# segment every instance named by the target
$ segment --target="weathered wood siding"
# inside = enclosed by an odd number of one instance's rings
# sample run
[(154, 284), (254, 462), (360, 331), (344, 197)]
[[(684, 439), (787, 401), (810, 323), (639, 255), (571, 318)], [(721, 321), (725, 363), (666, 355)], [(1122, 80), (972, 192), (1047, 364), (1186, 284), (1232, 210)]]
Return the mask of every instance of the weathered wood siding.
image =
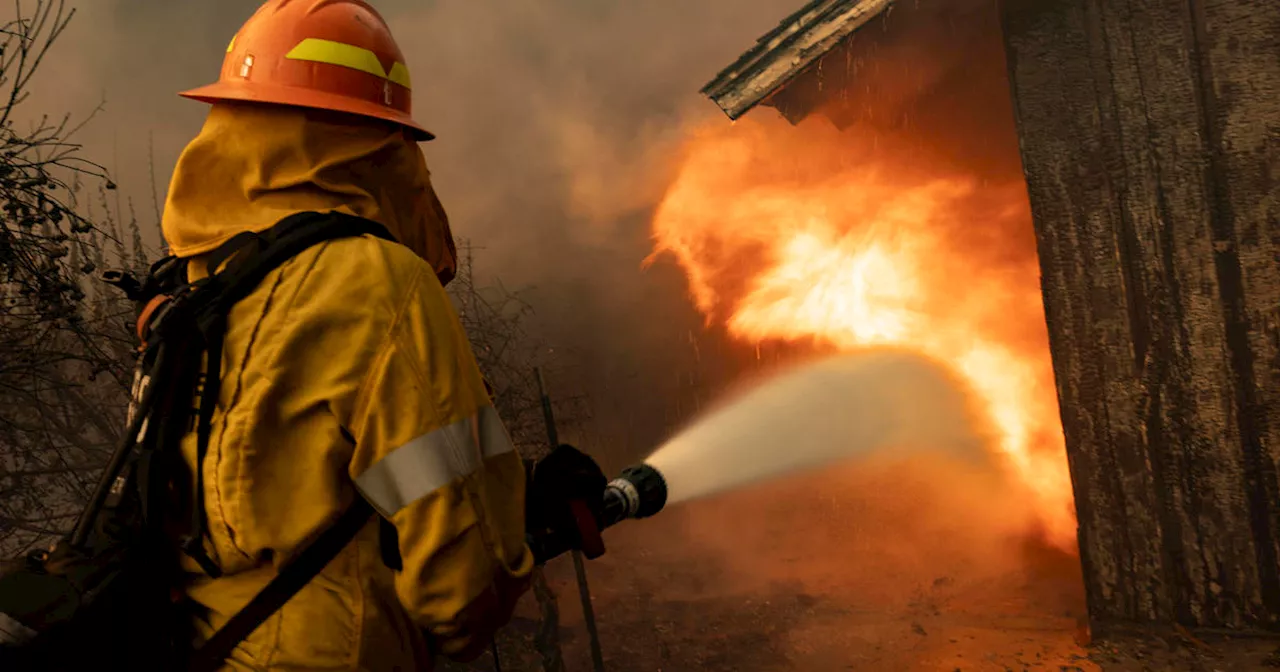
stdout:
[(1280, 7), (1275, 0), (1005, 0), (1002, 9), (1008, 67), (1042, 264), (1042, 282), (1080, 524), (1080, 542), (1092, 618), (1098, 626), (1117, 621), (1161, 622), (1213, 627), (1277, 629), (1280, 625), (1280, 491), (1277, 484), (1280, 438)]

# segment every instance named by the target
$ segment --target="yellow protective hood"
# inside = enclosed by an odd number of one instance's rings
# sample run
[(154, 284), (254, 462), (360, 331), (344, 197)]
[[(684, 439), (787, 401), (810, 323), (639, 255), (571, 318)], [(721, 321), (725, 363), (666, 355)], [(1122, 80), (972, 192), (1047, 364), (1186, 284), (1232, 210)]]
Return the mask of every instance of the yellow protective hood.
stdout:
[(162, 231), (173, 255), (190, 258), (209, 252), (241, 231), (263, 232), (285, 217), (298, 212), (338, 210), (382, 223), (398, 240), (434, 267), (442, 283), (447, 283), (456, 272), (456, 250), (444, 210), (432, 187), (425, 160), (417, 143), (396, 127), (312, 109), (235, 103), (214, 104), (201, 133), (185, 148), (176, 165), (162, 220)]

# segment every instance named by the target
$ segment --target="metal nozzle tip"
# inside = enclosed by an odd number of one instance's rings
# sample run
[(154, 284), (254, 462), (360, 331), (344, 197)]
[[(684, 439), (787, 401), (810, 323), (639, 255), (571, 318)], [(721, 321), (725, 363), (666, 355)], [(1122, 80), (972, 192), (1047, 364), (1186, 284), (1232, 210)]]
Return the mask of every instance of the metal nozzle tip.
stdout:
[(642, 518), (654, 515), (663, 509), (667, 501), (667, 487), (665, 479), (660, 472), (650, 465), (642, 464), (629, 467), (623, 470), (618, 480), (628, 483), (635, 492), (635, 505), (629, 517)]

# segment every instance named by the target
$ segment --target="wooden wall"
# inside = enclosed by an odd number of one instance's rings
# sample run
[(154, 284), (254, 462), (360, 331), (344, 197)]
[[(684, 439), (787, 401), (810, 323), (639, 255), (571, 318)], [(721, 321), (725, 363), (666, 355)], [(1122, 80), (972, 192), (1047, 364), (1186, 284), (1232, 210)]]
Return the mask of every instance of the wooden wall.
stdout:
[(1280, 628), (1280, 233), (1280, 5), (1274, 0), (1003, 0), (1001, 9), (1011, 88), (1041, 256), (1042, 282), (1080, 524), (1080, 543), (1094, 627), (1122, 621), (1273, 630)]

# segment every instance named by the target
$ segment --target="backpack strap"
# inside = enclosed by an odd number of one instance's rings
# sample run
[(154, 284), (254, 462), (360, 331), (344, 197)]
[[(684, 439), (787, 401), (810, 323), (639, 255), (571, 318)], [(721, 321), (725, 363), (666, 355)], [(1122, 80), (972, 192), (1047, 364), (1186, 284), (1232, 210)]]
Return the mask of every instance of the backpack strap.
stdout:
[(277, 576), (243, 608), (239, 611), (201, 647), (194, 654), (189, 666), (191, 672), (214, 672), (220, 668), (236, 646), (285, 604), (341, 552), (364, 526), (374, 513), (374, 508), (358, 493), (355, 501), (332, 526), (328, 528), (294, 560), (285, 566)]
[[(304, 212), (289, 216), (261, 234), (244, 233), (237, 235), (209, 255), (209, 276), (200, 281), (196, 296), (206, 296), (194, 318), (204, 344), (207, 364), (198, 407), (195, 485), (192, 489), (191, 520), (188, 536), (181, 541), (182, 550), (210, 576), (217, 579), (222, 573), (205, 548), (207, 518), (203, 495), (203, 466), (211, 437), (213, 412), (216, 406), (221, 384), (221, 357), (227, 317), (232, 307), (258, 287), (268, 274), (296, 255), (313, 246), (334, 239), (370, 235), (393, 241), (394, 237), (381, 225), (370, 220), (337, 212), (324, 213)], [(217, 268), (228, 260), (225, 270)]]
[[(292, 215), (260, 235), (238, 236), (210, 255), (210, 274), (197, 290), (209, 298), (196, 315), (196, 323), (204, 342), (208, 360), (197, 420), (197, 463), (193, 493), (191, 534), (183, 543), (183, 549), (213, 577), (221, 574), (204, 549), (207, 521), (203, 504), (203, 464), (211, 437), (212, 419), (221, 384), (221, 353), (230, 307), (256, 289), (266, 276), (291, 258), (314, 245), (334, 239), (370, 235), (392, 241), (396, 240), (382, 225), (369, 220), (337, 212), (324, 213), (306, 212)], [(275, 578), (204, 645), (193, 654), (191, 670), (217, 670), (236, 646), (285, 604), (345, 548), (374, 513), (372, 506), (358, 494), (354, 503), (337, 520), (283, 569)], [(225, 269), (217, 270), (224, 260), (229, 260)]]

